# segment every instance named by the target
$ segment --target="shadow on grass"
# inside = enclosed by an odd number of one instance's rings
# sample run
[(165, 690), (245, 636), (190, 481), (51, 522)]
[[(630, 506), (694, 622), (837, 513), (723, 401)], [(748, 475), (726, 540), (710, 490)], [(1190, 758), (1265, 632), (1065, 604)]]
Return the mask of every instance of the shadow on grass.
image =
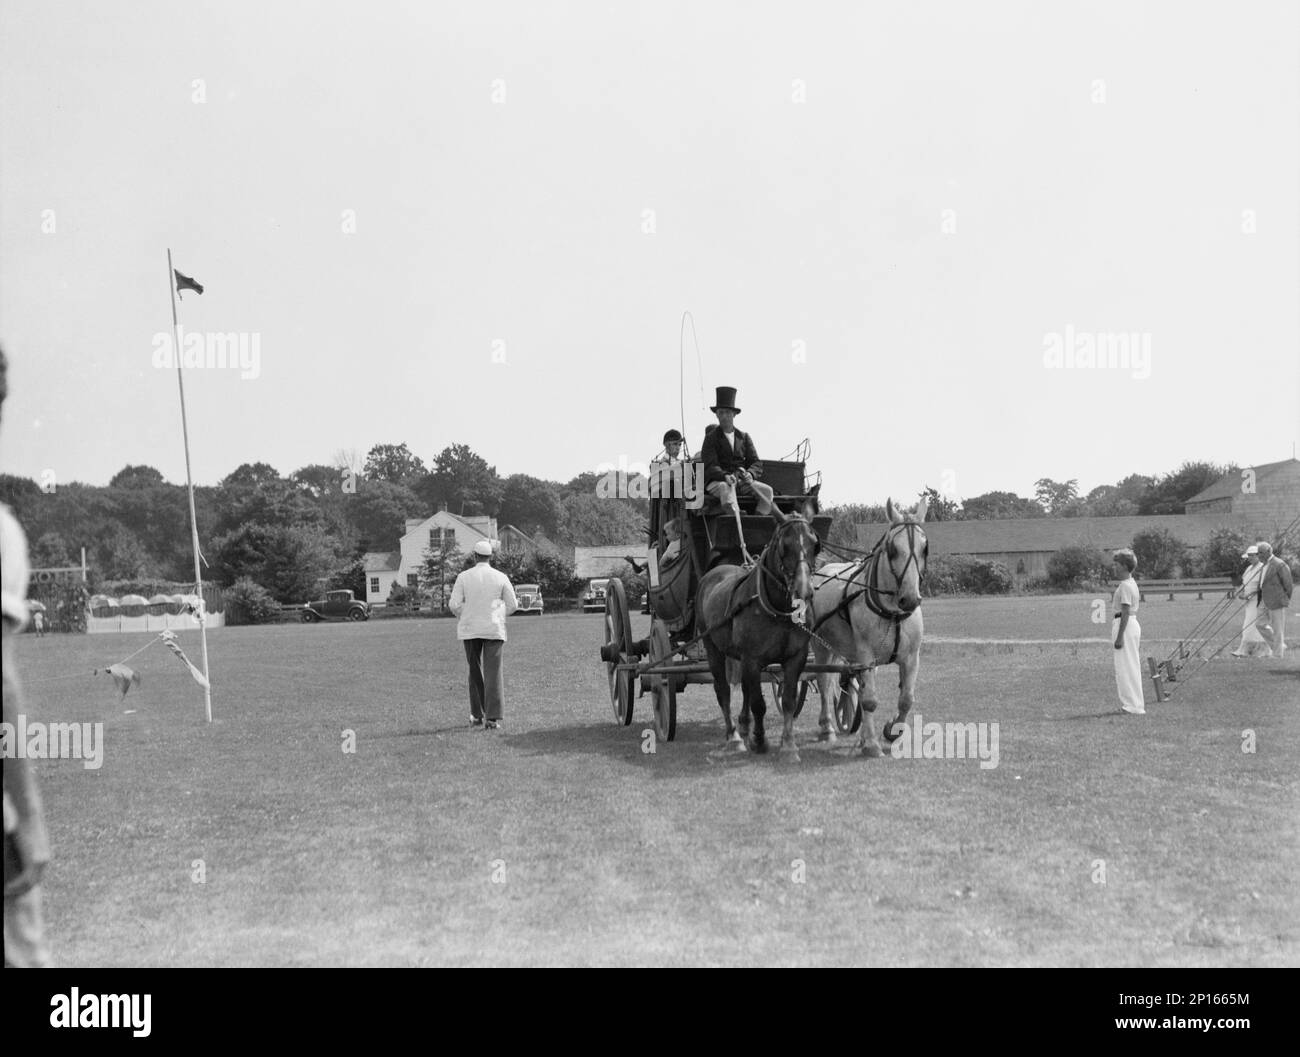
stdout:
[[(646, 738), (646, 732), (654, 729), (649, 722), (634, 722), (630, 727), (578, 725), (508, 734), (503, 739), (511, 749), (530, 756), (547, 757), (569, 754), (594, 755), (625, 764), (659, 778), (677, 778), (746, 767), (765, 767), (797, 774), (800, 770), (863, 761), (856, 751), (856, 735), (843, 737), (834, 745), (818, 741), (816, 731), (795, 732), (801, 763), (787, 762), (779, 757), (780, 725), (766, 727), (770, 746), (766, 753), (728, 749), (720, 720), (678, 723), (673, 742)], [(646, 744), (654, 744), (654, 752), (641, 751)]]

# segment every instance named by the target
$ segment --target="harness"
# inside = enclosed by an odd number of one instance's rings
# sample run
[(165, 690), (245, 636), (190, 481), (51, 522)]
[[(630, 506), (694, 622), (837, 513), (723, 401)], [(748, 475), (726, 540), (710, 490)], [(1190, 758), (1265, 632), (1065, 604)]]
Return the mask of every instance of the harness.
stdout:
[[(913, 614), (896, 609), (886, 609), (881, 599), (898, 595), (898, 590), (888, 590), (880, 586), (880, 565), (894, 534), (905, 531), (908, 537), (909, 553), (902, 572), (894, 577), (898, 586), (906, 575), (909, 565), (916, 563), (919, 578), (923, 574), (916, 556), (915, 533), (917, 526), (911, 521), (889, 528), (868, 555), (855, 564), (845, 579), (846, 584), (853, 585), (858, 575), (865, 572), (864, 584), (856, 590), (846, 590), (839, 603), (829, 612), (817, 620), (811, 629), (813, 633), (829, 620), (838, 616), (852, 629), (849, 608), (860, 597), (870, 612), (879, 617), (890, 621), (894, 631), (892, 652), (885, 664), (896, 664), (901, 642), (901, 624)], [(842, 579), (839, 575), (830, 579)]]

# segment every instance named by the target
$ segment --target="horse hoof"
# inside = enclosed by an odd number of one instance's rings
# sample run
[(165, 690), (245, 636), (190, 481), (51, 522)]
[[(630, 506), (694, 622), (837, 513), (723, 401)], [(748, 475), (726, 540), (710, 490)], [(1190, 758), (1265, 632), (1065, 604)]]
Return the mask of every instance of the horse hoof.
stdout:
[(795, 746), (791, 745), (789, 746), (783, 746), (778, 753), (778, 762), (782, 763), (797, 764), (801, 762), (799, 752)]
[(880, 745), (876, 743), (869, 743), (861, 747), (862, 756), (869, 758), (881, 758), (884, 754)]
[(736, 738), (728, 741), (726, 751), (733, 753), (743, 753), (747, 751), (745, 744), (742, 740)]
[(824, 729), (819, 732), (818, 741), (834, 744), (837, 740), (837, 736), (834, 730), (828, 729)]
[(756, 740), (751, 743), (749, 750), (757, 754), (767, 754), (769, 747), (765, 739), (760, 741)]
[(905, 724), (901, 721), (897, 721), (888, 724), (882, 732), (882, 736), (886, 742), (891, 744), (901, 736), (905, 728)]

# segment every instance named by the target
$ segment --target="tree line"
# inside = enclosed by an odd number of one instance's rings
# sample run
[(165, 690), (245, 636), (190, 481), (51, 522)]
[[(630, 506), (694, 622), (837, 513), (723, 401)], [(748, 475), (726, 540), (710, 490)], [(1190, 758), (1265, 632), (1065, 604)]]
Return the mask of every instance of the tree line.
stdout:
[[(452, 443), (426, 464), (403, 443), (374, 445), (362, 461), (356, 453), (338, 452), (330, 464), (310, 464), (285, 475), (267, 463), (244, 463), (214, 486), (197, 486), (195, 500), (205, 578), (228, 587), (243, 578), (259, 584), (280, 602), (302, 602), (325, 584), (363, 590), (363, 553), (395, 550), (408, 518), (427, 517), (443, 507), (458, 515), (492, 515), (534, 537), (540, 557), (521, 572), (553, 585), (573, 582), (562, 556), (574, 546), (625, 543), (644, 539), (649, 503), (643, 499), (601, 499), (596, 494), (597, 473), (585, 472), (564, 483), (518, 474), (503, 476), (467, 445)], [(94, 582), (190, 582), (193, 571), (185, 486), (168, 482), (154, 467), (130, 465), (116, 474), (105, 487), (71, 482), (46, 491), (31, 478), (0, 474), (0, 498), (11, 506), (28, 533), (34, 567), (77, 566), (84, 546)], [(959, 501), (926, 486), (932, 520), (1182, 513), (1182, 503), (1234, 467), (1190, 461), (1166, 476), (1133, 475), (1079, 497), (1076, 481), (1039, 480), (1033, 499), (999, 490)], [(853, 523), (884, 520), (884, 507), (872, 504), (847, 504), (830, 509), (835, 518), (831, 539), (853, 543)], [(464, 558), (457, 553), (428, 553), (422, 581), (440, 584)]]

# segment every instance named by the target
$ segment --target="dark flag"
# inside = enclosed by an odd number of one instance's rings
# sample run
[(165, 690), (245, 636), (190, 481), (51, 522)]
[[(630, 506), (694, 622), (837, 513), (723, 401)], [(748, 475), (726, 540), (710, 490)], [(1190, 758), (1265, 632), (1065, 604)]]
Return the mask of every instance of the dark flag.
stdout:
[(183, 291), (187, 289), (192, 290), (201, 295), (205, 288), (195, 280), (181, 273), (177, 270), (173, 269), (176, 282), (176, 287), (178, 295)]

